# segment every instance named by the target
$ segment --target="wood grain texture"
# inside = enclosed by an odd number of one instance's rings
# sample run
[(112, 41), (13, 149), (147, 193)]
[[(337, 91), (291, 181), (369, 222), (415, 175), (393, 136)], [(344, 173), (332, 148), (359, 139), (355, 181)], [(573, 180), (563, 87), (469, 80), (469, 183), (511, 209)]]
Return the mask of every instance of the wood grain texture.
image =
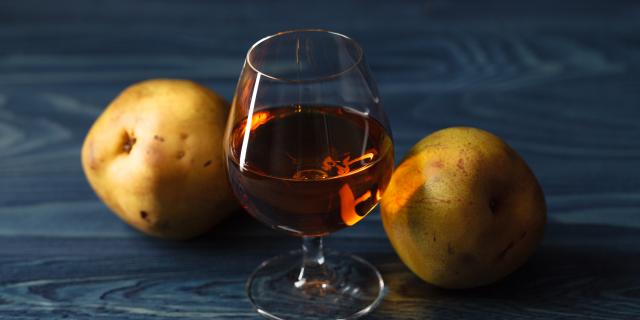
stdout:
[(82, 175), (79, 153), (82, 138), (96, 117), (114, 96), (128, 84), (154, 76), (196, 79), (230, 99), (247, 49), (255, 40), (277, 31), (305, 27), (321, 27), (349, 34), (363, 45), (391, 120), (398, 159), (425, 134), (450, 125), (469, 125), (487, 129), (506, 139), (528, 161), (543, 185), (549, 208), (549, 223), (542, 247), (522, 269), (494, 286), (466, 291), (444, 291), (424, 284), (403, 266), (388, 243), (377, 214), (328, 238), (326, 246), (361, 255), (382, 269), (389, 291), (380, 307), (367, 318), (378, 319), (640, 319), (640, 51), (640, 4), (635, 1), (406, 1), (401, 3), (333, 0), (317, 2), (195, 1), (8, 0), (0, 2), (0, 318), (33, 319), (91, 318), (98, 319), (257, 319), (244, 293), (244, 282), (259, 261), (298, 246), (295, 240), (270, 231), (240, 212), (204, 237), (188, 242), (170, 242), (146, 238), (123, 224), (98, 201)]

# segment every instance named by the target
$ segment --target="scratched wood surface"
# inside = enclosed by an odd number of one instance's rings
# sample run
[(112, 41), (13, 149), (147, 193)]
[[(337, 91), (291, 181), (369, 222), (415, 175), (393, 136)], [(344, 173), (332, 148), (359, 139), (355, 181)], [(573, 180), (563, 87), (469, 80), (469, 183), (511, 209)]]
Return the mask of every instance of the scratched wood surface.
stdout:
[(204, 237), (188, 242), (161, 241), (144, 237), (119, 221), (97, 200), (83, 177), (79, 160), (80, 145), (88, 127), (113, 97), (128, 84), (152, 77), (176, 77), (196, 80), (231, 98), (246, 49), (258, 38), (282, 30), (305, 27), (328, 28), (351, 35), (362, 44), (379, 85), (394, 132), (398, 158), (421, 137), (437, 129), (456, 124), (482, 127), (503, 137), (525, 157), (541, 181), (547, 197), (550, 219), (542, 246), (523, 268), (495, 286), (467, 291), (443, 291), (422, 283), (401, 264), (387, 241), (377, 212), (352, 228), (338, 232), (327, 240), (329, 247), (357, 253), (381, 268), (389, 288), (384, 301), (368, 319), (640, 319), (640, 4), (636, 1), (492, 1), (454, 0), (386, 2), (328, 0), (310, 3), (299, 1), (264, 2), (240, 0), (230, 1), (62, 1), (6, 0), (0, 1), (0, 318), (40, 319), (73, 318), (116, 319), (256, 319), (244, 292), (244, 281), (259, 261), (298, 246), (297, 240), (272, 232), (240, 212)]

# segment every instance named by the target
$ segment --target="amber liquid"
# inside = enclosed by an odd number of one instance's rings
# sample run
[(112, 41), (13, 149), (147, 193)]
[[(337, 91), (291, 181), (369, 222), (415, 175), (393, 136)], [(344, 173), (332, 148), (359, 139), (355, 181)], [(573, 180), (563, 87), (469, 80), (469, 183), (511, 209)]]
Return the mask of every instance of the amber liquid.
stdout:
[(393, 167), (393, 149), (391, 139), (380, 123), (352, 109), (344, 107), (296, 106), (273, 108), (256, 112), (247, 124), (247, 118), (236, 124), (231, 133), (231, 142), (227, 160), (231, 185), (244, 208), (253, 216), (268, 225), (295, 235), (314, 236), (323, 235), (354, 224), (368, 214), (376, 205), (389, 182)]

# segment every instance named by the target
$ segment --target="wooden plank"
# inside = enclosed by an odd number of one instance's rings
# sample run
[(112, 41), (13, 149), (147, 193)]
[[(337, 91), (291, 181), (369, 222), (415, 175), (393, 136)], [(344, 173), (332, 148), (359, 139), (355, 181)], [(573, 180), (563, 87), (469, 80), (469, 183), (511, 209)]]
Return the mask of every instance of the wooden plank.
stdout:
[(342, 1), (257, 3), (252, 1), (96, 1), (70, 0), (60, 4), (38, 0), (0, 1), (0, 318), (89, 318), (104, 319), (199, 318), (238, 319), (257, 318), (244, 294), (244, 281), (259, 261), (297, 247), (297, 241), (269, 230), (240, 212), (202, 238), (187, 242), (173, 242), (147, 238), (123, 224), (98, 201), (84, 179), (79, 162), (80, 145), (93, 120), (118, 92), (133, 82), (152, 77), (175, 77), (196, 79), (231, 99), (247, 47), (266, 34), (298, 27), (323, 27), (349, 34), (362, 44), (379, 85), (394, 132), (397, 160), (422, 137), (439, 128), (457, 125), (479, 126), (500, 135), (525, 157), (540, 179), (547, 198), (550, 220), (542, 247), (522, 269), (495, 286), (465, 291), (442, 291), (423, 283), (403, 266), (388, 243), (376, 212), (355, 226), (330, 236), (326, 246), (361, 255), (382, 269), (389, 290), (383, 303), (368, 319), (640, 319), (640, 311), (640, 151), (640, 77), (640, 5), (634, 1), (603, 2), (599, 1), (423, 1), (389, 2)]
[[(273, 233), (270, 237), (231, 237), (215, 235), (190, 242), (157, 241), (146, 238), (131, 239), (71, 238), (1, 238), (2, 242), (10, 244), (1, 249), (0, 272), (4, 277), (0, 290), (0, 312), (6, 315), (17, 314), (27, 309), (32, 317), (44, 317), (54, 310), (72, 317), (86, 316), (99, 317), (132, 317), (246, 318), (252, 316), (243, 288), (248, 273), (263, 259), (296, 246), (294, 239)], [(468, 318), (488, 318), (557, 319), (593, 317), (597, 319), (632, 318), (640, 312), (637, 291), (640, 281), (637, 276), (640, 260), (637, 230), (622, 227), (559, 225), (552, 225), (547, 232), (545, 244), (525, 267), (495, 286), (465, 291), (440, 290), (423, 283), (401, 264), (383, 239), (360, 239), (356, 242), (329, 238), (328, 246), (359, 254), (375, 264), (381, 269), (388, 285), (388, 292), (384, 302), (371, 319), (422, 319), (433, 316), (445, 319)]]

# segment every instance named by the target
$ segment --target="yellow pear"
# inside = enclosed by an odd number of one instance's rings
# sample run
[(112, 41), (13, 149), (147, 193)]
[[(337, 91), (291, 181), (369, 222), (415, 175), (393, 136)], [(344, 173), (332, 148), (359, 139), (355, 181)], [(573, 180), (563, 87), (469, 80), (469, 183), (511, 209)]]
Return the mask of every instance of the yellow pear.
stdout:
[(431, 284), (446, 288), (469, 288), (490, 284), (513, 272), (527, 260), (541, 240), (546, 219), (546, 208), (543, 192), (535, 176), (522, 158), (502, 140), (489, 132), (473, 128), (455, 127), (438, 131), (424, 138), (413, 147), (394, 173), (381, 202), (382, 221), (389, 239), (402, 261), (418, 276)]
[(134, 84), (122, 92), (104, 111), (93, 125), (85, 139), (82, 149), (82, 163), (85, 174), (91, 186), (106, 205), (128, 224), (150, 235), (166, 238), (183, 239), (194, 237), (207, 231), (235, 208), (235, 201), (232, 196), (225, 173), (222, 143), (229, 106), (222, 98), (206, 88), (193, 82), (184, 80), (156, 79)]

